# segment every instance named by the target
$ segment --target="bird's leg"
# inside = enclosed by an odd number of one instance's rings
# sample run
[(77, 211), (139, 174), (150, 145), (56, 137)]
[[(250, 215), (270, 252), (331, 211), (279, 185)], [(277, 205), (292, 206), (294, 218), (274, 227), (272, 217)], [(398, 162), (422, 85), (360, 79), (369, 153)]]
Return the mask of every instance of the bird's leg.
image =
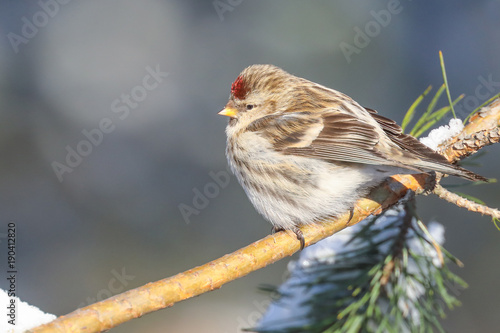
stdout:
[(427, 184), (424, 185), (424, 188), (422, 194), (424, 195), (428, 195), (432, 193), (433, 193), (434, 189), (439, 185), (441, 180), (445, 175), (441, 173), (437, 172), (429, 172), (429, 174), (433, 177), (429, 177), (430, 179)]
[(295, 234), (300, 243), (300, 250), (303, 250), (305, 246), (305, 240), (302, 232), (298, 227), (294, 227), (292, 230)]
[[(305, 246), (305, 239), (302, 232), (299, 227), (295, 227), (292, 229), (290, 229), (296, 236), (300, 243), (300, 250), (303, 250)], [(273, 226), (272, 230), (272, 234), (273, 234), (280, 231), (285, 231), (288, 229), (284, 229), (283, 227), (276, 226)]]

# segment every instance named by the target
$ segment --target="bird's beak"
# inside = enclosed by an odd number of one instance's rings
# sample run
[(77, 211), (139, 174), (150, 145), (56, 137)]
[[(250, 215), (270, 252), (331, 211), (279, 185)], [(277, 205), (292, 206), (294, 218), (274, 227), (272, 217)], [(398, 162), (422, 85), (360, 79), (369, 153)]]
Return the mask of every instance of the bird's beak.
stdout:
[(236, 115), (238, 111), (234, 108), (230, 108), (226, 107), (217, 114), (221, 115), (226, 116), (233, 118), (235, 118)]
[(232, 118), (236, 118), (237, 113), (238, 115), (238, 111), (234, 106), (234, 102), (233, 104), (231, 100), (230, 102), (228, 102), (224, 109), (219, 112), (218, 114)]

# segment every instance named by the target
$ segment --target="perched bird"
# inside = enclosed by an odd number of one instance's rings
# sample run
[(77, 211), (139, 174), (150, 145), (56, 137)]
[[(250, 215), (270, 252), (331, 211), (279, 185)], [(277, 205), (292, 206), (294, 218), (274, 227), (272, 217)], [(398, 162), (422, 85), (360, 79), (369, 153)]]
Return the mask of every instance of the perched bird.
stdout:
[(487, 180), (481, 176), (450, 163), (446, 159), (411, 136), (402, 133), (401, 129), (394, 121), (379, 115), (376, 111), (363, 107), (347, 95), (321, 85), (290, 74), (273, 65), (252, 65), (243, 70), (232, 84), (229, 101), (219, 114), (230, 118), (226, 129), (227, 139), (226, 155), (230, 166), (257, 211), (273, 224), (275, 230), (293, 230), (304, 247), (304, 239), (298, 227), (302, 225), (317, 222), (326, 218), (335, 217), (353, 208), (355, 202), (367, 194), (370, 189), (392, 175), (435, 171), (472, 180)]

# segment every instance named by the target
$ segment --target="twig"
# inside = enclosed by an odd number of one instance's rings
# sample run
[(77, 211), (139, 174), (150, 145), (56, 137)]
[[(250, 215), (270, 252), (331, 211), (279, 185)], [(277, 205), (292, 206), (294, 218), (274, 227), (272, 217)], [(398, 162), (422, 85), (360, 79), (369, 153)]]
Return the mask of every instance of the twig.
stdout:
[(483, 215), (487, 215), (500, 220), (500, 211), (496, 209), (483, 205), (462, 197), (459, 195), (449, 191), (441, 186), (442, 185), (437, 184), (433, 191), (438, 197), (444, 200), (454, 204), (459, 207), (465, 208), (470, 211), (481, 213)]
[[(462, 159), (475, 153), (484, 147), (492, 144), (500, 142), (500, 99), (496, 99), (494, 102), (483, 108), (476, 115), (472, 116), (469, 123), (460, 134), (449, 140), (445, 144), (441, 146), (438, 152), (444, 156), (451, 162)], [(496, 209), (471, 201), (447, 190), (440, 185), (438, 181), (433, 191), (440, 198), (463, 208), (499, 219), (500, 217), (500, 212)]]

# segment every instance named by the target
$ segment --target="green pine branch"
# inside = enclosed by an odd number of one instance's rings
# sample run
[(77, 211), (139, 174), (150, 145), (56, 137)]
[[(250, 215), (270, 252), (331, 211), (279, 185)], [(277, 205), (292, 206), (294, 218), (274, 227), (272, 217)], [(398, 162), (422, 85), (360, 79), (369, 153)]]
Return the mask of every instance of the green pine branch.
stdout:
[[(453, 288), (466, 288), (466, 283), (450, 271), (447, 264), (451, 262), (459, 263), (456, 259), (431, 239), (423, 224), (414, 213), (412, 201), (371, 219), (358, 231), (346, 245), (350, 244), (350, 250), (336, 254), (333, 264), (318, 262), (302, 272), (308, 276), (307, 281), (298, 286), (306, 296), (302, 305), (305, 311), (301, 320), (307, 324), (298, 326), (290, 325), (283, 328), (283, 321), (277, 328), (269, 327), (259, 327), (252, 330), (256, 332), (277, 333), (314, 332), (322, 333), (359, 332), (415, 332), (444, 331), (438, 319), (445, 317), (445, 310), (461, 304), (453, 294)], [(281, 291), (281, 300), (286, 302), (286, 298), (296, 296), (293, 290)]]

